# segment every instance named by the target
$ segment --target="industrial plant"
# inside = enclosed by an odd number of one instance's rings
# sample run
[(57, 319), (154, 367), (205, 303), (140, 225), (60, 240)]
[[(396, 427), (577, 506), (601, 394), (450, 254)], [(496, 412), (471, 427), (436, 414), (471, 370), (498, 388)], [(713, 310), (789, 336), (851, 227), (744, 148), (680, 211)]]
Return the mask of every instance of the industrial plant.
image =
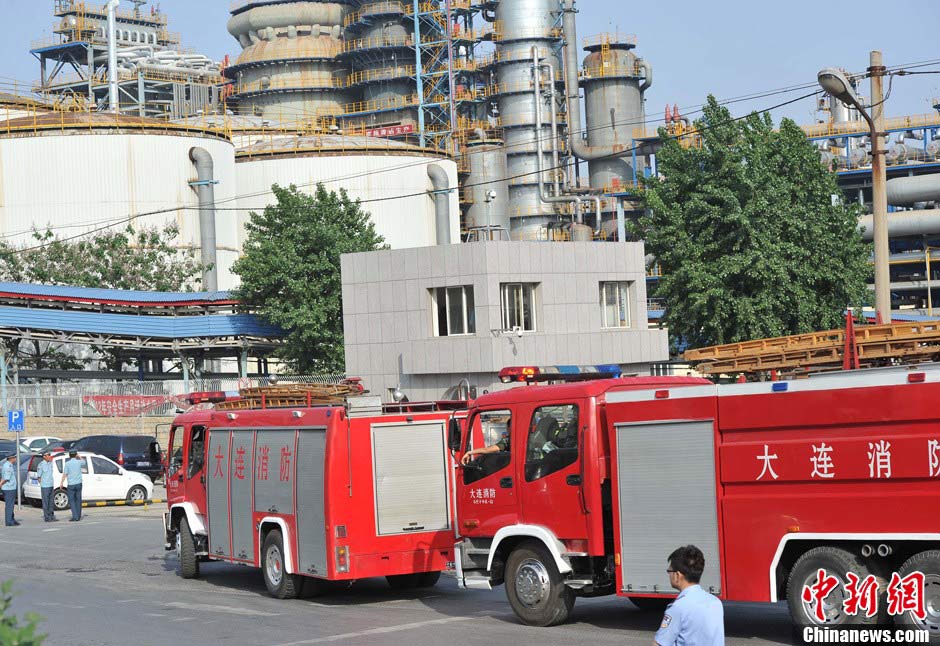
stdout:
[[(167, 15), (145, 0), (113, 1), (100, 5), (80, 0), (50, 0), (52, 34), (32, 44), (40, 75), (29, 96), (4, 95), (0, 104), (0, 158), (15, 156), (23, 162), (0, 166), (0, 217), (5, 235), (24, 240), (33, 227), (84, 225), (137, 213), (146, 225), (175, 220), (182, 231), (180, 245), (200, 250), (217, 268), (217, 288), (235, 285), (230, 269), (245, 240), (244, 226), (250, 212), (270, 204), (272, 183), (311, 188), (320, 182), (362, 201), (392, 250), (481, 241), (628, 241), (626, 224), (641, 212), (635, 193), (639, 180), (653, 171), (660, 133), (649, 125), (646, 96), (653, 83), (653, 63), (643, 58), (632, 34), (579, 35), (577, 0), (234, 0), (227, 27), (237, 53), (218, 62), (182, 44)], [(928, 315), (940, 294), (940, 254), (940, 210), (940, 114), (888, 118), (888, 162), (894, 308)], [(828, 98), (820, 106), (820, 122), (804, 127), (824, 162), (837, 172), (847, 200), (871, 204), (869, 129), (854, 111)], [(692, 139), (689, 121), (667, 106), (665, 126), (671, 133)], [(92, 156), (96, 163), (76, 166), (74, 159)], [(870, 215), (859, 223), (871, 235)]]

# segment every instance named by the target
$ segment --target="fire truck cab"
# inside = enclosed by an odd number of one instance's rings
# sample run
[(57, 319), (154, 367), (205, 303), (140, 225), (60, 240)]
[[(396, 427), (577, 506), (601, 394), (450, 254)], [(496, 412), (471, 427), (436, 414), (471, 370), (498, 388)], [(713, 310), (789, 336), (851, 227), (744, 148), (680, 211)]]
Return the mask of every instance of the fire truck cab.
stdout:
[(194, 411), (179, 416), (171, 428), (166, 476), (168, 509), (165, 514), (166, 548), (178, 551), (180, 576), (198, 577), (203, 561), (227, 561), (261, 569), (269, 593), (280, 598), (317, 593), (323, 580), (348, 580), (383, 576), (394, 587), (434, 586), (441, 572), (451, 566), (453, 545), (451, 486), (452, 467), (445, 443), (445, 431), (450, 412), (435, 406), (401, 406), (393, 413), (385, 412), (378, 397), (350, 397), (345, 405), (269, 407)]
[[(513, 610), (526, 624), (544, 626), (566, 621), (577, 596), (622, 595), (642, 608), (664, 607), (674, 596), (666, 571), (668, 554), (681, 545), (696, 544), (707, 558), (702, 587), (726, 600), (771, 602), (786, 598), (797, 626), (886, 621), (884, 593), (892, 574), (924, 573), (926, 617), (900, 612), (894, 621), (940, 633), (940, 525), (929, 511), (940, 504), (940, 367), (919, 366), (842, 372), (789, 381), (721, 385), (691, 377), (641, 377), (522, 387), (482, 396), (473, 403), (465, 420), (450, 422), (448, 444), (456, 456), (456, 570), (461, 586), (487, 589), (503, 583)], [(874, 617), (847, 616), (837, 592), (827, 599), (821, 621), (801, 592), (817, 582), (819, 569), (837, 578), (844, 593), (849, 573), (878, 580), (883, 609)], [(538, 369), (511, 372), (509, 378), (530, 379)]]

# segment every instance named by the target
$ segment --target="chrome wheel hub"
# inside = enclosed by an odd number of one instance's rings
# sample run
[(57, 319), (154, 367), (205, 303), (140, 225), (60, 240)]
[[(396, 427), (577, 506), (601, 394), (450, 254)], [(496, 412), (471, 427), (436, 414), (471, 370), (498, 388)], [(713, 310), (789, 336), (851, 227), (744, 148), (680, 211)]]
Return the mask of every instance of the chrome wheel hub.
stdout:
[(269, 581), (275, 586), (280, 585), (283, 575), (283, 565), (280, 550), (277, 545), (272, 545), (267, 550), (265, 559), (266, 571)]
[(176, 552), (177, 558), (181, 560), (181, 543), (182, 541), (181, 536), (181, 532), (179, 529), (176, 533), (176, 538), (175, 542), (176, 546)]
[(548, 598), (550, 591), (550, 579), (547, 569), (540, 561), (533, 559), (526, 559), (521, 564), (516, 574), (515, 581), (516, 596), (523, 605), (529, 608), (534, 608)]
[[(813, 623), (818, 625), (827, 624), (842, 624), (846, 618), (843, 605), (845, 598), (845, 586), (846, 582), (837, 577), (839, 584), (822, 602), (822, 609), (825, 619), (821, 623), (816, 615), (816, 602), (814, 598), (811, 602), (802, 601), (805, 616)], [(808, 586), (814, 586), (818, 581), (817, 573), (813, 572), (803, 583), (801, 590)]]
[(940, 575), (936, 574), (926, 574), (924, 584), (924, 605), (926, 613), (925, 617), (922, 621), (911, 614), (912, 619), (915, 624), (919, 625), (935, 634), (940, 631)]

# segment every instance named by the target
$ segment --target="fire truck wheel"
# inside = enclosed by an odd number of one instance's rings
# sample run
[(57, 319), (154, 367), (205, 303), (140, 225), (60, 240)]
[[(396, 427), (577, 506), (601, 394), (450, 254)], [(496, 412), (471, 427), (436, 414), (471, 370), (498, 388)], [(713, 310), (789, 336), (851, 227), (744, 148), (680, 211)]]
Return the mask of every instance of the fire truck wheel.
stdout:
[(628, 596), (628, 600), (640, 610), (646, 612), (663, 612), (669, 604), (674, 601), (674, 598), (648, 597), (644, 597)]
[(533, 626), (545, 627), (564, 623), (568, 618), (575, 601), (575, 594), (564, 582), (550, 554), (539, 542), (525, 542), (512, 551), (507, 560), (505, 571), (505, 581), (507, 598), (515, 613), (524, 623)]
[(899, 576), (904, 577), (914, 572), (921, 572), (925, 575), (924, 588), (924, 603), (926, 614), (924, 620), (920, 620), (909, 611), (894, 618), (897, 625), (929, 630), (930, 643), (940, 643), (940, 550), (929, 550), (916, 554), (903, 563), (899, 571)]
[[(865, 617), (863, 613), (849, 616), (844, 610), (843, 603), (846, 597), (845, 585), (848, 583), (847, 572), (855, 573), (861, 580), (865, 580), (870, 574), (879, 575), (849, 551), (829, 546), (821, 546), (809, 550), (796, 561), (787, 583), (787, 598), (789, 610), (794, 623), (798, 627), (825, 625), (830, 626), (846, 624), (871, 624), (882, 623), (886, 619), (884, 599), (885, 581), (879, 577), (879, 594), (878, 613), (872, 617)], [(807, 602), (802, 597), (804, 588), (818, 582), (818, 569), (824, 569), (827, 574), (838, 578), (838, 586), (823, 600), (822, 607), (825, 620), (821, 622), (815, 614), (815, 601)]]
[(265, 584), (270, 594), (279, 599), (292, 599), (298, 596), (302, 583), (297, 575), (286, 573), (283, 542), (280, 530), (274, 529), (267, 534), (262, 547), (262, 570)]
[(194, 538), (190, 530), (187, 518), (183, 517), (180, 521), (176, 537), (176, 546), (178, 561), (178, 572), (181, 577), (185, 579), (197, 578), (199, 575), (199, 560), (196, 555), (195, 543)]

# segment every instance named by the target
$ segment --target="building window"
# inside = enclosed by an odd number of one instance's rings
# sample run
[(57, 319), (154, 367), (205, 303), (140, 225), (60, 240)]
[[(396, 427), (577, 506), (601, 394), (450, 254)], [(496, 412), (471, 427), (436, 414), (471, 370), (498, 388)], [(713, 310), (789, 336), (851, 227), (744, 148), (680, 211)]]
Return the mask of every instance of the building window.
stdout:
[(475, 318), (473, 286), (458, 286), (457, 287), (435, 288), (430, 290), (435, 327), (435, 336), (450, 336), (475, 334)]
[(600, 303), (604, 328), (627, 328), (631, 326), (630, 298), (631, 283), (624, 281), (619, 282), (600, 282)]
[(536, 331), (535, 304), (535, 295), (537, 284), (531, 283), (509, 283), (500, 285), (500, 291), (502, 323), (502, 330), (513, 330), (517, 328), (526, 331)]

